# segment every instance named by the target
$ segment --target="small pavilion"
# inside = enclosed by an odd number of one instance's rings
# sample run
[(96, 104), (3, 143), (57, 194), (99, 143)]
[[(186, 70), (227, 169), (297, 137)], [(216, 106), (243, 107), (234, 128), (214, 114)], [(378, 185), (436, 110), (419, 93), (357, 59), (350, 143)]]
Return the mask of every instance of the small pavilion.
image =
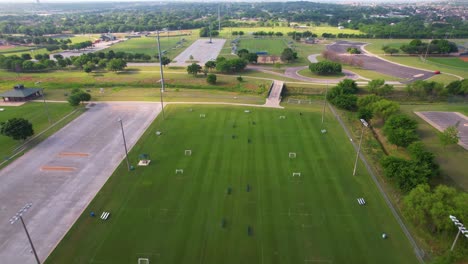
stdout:
[(32, 100), (42, 96), (43, 90), (42, 88), (27, 88), (22, 84), (16, 84), (12, 90), (1, 93), (0, 92), (0, 97), (2, 97), (4, 102), (22, 102)]

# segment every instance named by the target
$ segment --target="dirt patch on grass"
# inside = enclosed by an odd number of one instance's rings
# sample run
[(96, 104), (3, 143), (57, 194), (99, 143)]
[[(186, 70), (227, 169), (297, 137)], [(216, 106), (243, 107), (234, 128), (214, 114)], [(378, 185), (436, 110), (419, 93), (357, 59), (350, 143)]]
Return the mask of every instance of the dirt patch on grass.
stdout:
[(14, 48), (17, 46), (9, 45), (0, 45), (0, 50), (11, 49), (9, 48)]
[(466, 57), (460, 57), (460, 61), (461, 60), (465, 62), (468, 62), (468, 56)]

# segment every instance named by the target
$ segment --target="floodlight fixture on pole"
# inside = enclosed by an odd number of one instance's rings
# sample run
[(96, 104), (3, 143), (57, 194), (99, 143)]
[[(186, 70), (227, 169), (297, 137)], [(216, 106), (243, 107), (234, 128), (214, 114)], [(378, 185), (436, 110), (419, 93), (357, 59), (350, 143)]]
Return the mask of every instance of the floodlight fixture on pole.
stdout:
[(328, 85), (328, 80), (327, 83), (326, 90), (325, 94), (324, 103), (322, 114), (322, 125), (324, 121), (324, 116), (326, 108), (327, 101)]
[(365, 128), (368, 127), (368, 123), (364, 119), (360, 119), (361, 122), (363, 126), (361, 132), (360, 140), (359, 142), (358, 149), (355, 161), (353, 172), (353, 176), (355, 176), (357, 168), (357, 164), (359, 157), (362, 143), (364, 131)]
[(220, 9), (220, 5), (218, 5), (218, 31), (221, 32), (221, 24)]
[(163, 117), (164, 120), (165, 118), (164, 109), (163, 98), (163, 94), (165, 91), (164, 75), (163, 71), (162, 54), (161, 55), (160, 40), (159, 31), (158, 29), (157, 34), (158, 50), (160, 66), (160, 72), (161, 80), (160, 78), (161, 86), (160, 95), (161, 109)]
[(451, 247), (450, 251), (453, 251), (455, 245), (459, 237), (460, 233), (462, 233), (467, 239), (468, 237), (468, 231), (464, 226), (455, 216), (449, 215), (449, 217), (454, 224), (455, 224), (458, 229), (458, 231), (454, 241)]
[(9, 219), (11, 225), (12, 224), (16, 223), (19, 219), (21, 222), (23, 227), (26, 234), (34, 255), (37, 263), (40, 264), (40, 260), (39, 259), (36, 251), (32, 241), (29, 233), (22, 217), (23, 214), (31, 207), (32, 207), (32, 203), (27, 203), (26, 205), (19, 210), (16, 214), (16, 215)]
[(128, 170), (130, 171), (130, 165), (128, 157), (128, 151), (126, 143), (126, 140), (123, 127), (123, 122), (121, 118), (120, 119), (119, 117), (118, 122), (120, 122), (121, 129), (123, 140), (125, 151), (125, 156)]

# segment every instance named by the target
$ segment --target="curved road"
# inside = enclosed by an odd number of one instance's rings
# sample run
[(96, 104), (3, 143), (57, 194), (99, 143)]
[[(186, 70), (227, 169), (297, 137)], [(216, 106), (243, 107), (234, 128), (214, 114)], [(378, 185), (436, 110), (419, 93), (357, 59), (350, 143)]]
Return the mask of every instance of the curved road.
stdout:
[[(431, 77), (435, 74), (431, 71), (428, 71), (414, 68), (390, 62), (382, 59), (374, 55), (367, 52), (363, 47), (369, 43), (357, 42), (341, 41), (337, 41), (337, 42), (327, 45), (327, 50), (340, 54), (348, 56), (354, 56), (359, 58), (364, 62), (363, 67), (365, 69), (372, 70), (384, 74), (404, 79), (403, 83), (408, 83), (412, 82), (416, 80), (423, 80)], [(349, 48), (356, 48), (360, 50), (361, 54), (356, 55), (352, 55), (348, 54), (347, 49)]]

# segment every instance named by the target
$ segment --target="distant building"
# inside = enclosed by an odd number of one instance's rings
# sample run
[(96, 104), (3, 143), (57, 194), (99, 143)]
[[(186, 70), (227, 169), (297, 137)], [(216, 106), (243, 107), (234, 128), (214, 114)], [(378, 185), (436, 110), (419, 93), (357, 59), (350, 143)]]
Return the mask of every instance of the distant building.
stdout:
[(32, 100), (38, 97), (42, 96), (42, 88), (27, 88), (22, 84), (19, 84), (15, 85), (13, 90), (7, 91), (3, 93), (0, 93), (0, 97), (2, 97), (4, 102), (19, 102)]
[(106, 34), (101, 34), (101, 35), (100, 39), (104, 41), (113, 41), (117, 39), (113, 34), (108, 33)]

